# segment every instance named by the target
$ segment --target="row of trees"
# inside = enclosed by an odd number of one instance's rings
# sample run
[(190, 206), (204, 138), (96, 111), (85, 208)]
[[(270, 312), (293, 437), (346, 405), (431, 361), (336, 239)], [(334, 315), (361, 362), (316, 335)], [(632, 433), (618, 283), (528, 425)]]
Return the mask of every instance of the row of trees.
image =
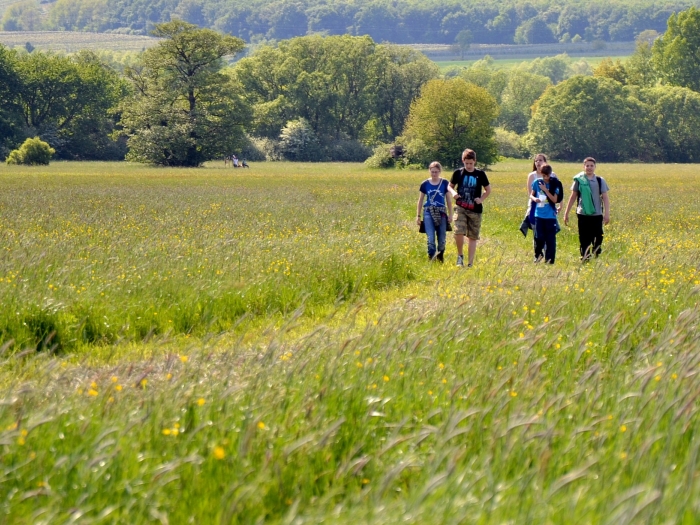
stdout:
[[(486, 59), (450, 78), (438, 79), (438, 69), (422, 55), (391, 45), (378, 45), (368, 37), (302, 37), (259, 49), (229, 69), (222, 58), (242, 51), (244, 41), (177, 20), (155, 27), (163, 43), (142, 53), (137, 63), (120, 76), (88, 52), (69, 57), (42, 53), (20, 53), (0, 48), (0, 126), (7, 150), (28, 136), (40, 136), (63, 158), (109, 158), (128, 146), (127, 159), (164, 165), (197, 166), (207, 160), (235, 152), (250, 158), (286, 158), (292, 160), (362, 160), (369, 155), (368, 146), (398, 142), (406, 147), (406, 162), (423, 164), (433, 158), (458, 162), (460, 150), (467, 144), (478, 149), (485, 164), (496, 160), (499, 144), (509, 143), (512, 151), (543, 151), (557, 158), (576, 159), (594, 152), (600, 159), (614, 161), (636, 159), (687, 162), (700, 160), (700, 143), (694, 135), (700, 120), (700, 11), (692, 8), (669, 18), (667, 32), (652, 43), (642, 38), (635, 53), (627, 62), (606, 60), (587, 77), (581, 64), (567, 62), (564, 56), (539, 59), (507, 72), (498, 70)], [(377, 165), (385, 165), (388, 146), (380, 147)]]
[(7, 8), (1, 23), (3, 30), (61, 30), (122, 31), (145, 34), (157, 23), (167, 22), (174, 17), (253, 42), (262, 39), (284, 40), (310, 33), (368, 35), (376, 42), (413, 43), (454, 43), (461, 31), (468, 29), (476, 43), (544, 43), (582, 39), (589, 40), (631, 41), (643, 30), (652, 29), (662, 31), (670, 14), (696, 4), (695, 0), (671, 0), (662, 4), (651, 0), (630, 0), (614, 3), (597, 0), (586, 0), (574, 2), (511, 0), (496, 3), (489, 1), (393, 0), (342, 0), (331, 2), (324, 0), (137, 0), (57, 0), (44, 16), (43, 0), (25, 0)]
[(127, 148), (124, 140), (112, 140), (109, 135), (114, 129), (120, 115), (113, 110), (127, 94), (128, 87), (125, 81), (114, 71), (103, 64), (93, 52), (81, 52), (70, 57), (45, 53), (17, 53), (0, 46), (0, 155), (5, 157), (11, 149), (27, 137), (40, 136), (54, 147), (58, 158), (108, 159), (122, 159)]
[(5, 155), (27, 137), (39, 136), (53, 147), (60, 158), (99, 159), (124, 158), (166, 165), (196, 166), (210, 159), (237, 152), (251, 159), (284, 158), (299, 160), (364, 160), (371, 152), (368, 145), (391, 140), (402, 132), (410, 105), (425, 82), (438, 76), (439, 69), (423, 55), (394, 45), (378, 45), (368, 37), (302, 37), (271, 46), (263, 46), (252, 56), (239, 61), (233, 68), (227, 68), (223, 57), (235, 55), (244, 48), (244, 41), (177, 20), (157, 25), (154, 34), (163, 39), (162, 43), (143, 52), (135, 64), (125, 68), (123, 77), (101, 63), (93, 53), (81, 53), (71, 57), (39, 52), (16, 52), (0, 47), (1, 100), (0, 119)]
[[(401, 162), (424, 164), (432, 158), (458, 162), (460, 148), (467, 144), (479, 149), (479, 159), (486, 164), (497, 159), (497, 149), (510, 155), (544, 152), (557, 159), (578, 160), (592, 154), (604, 161), (639, 160), (673, 162), (700, 162), (700, 71), (700, 11), (692, 8), (669, 18), (667, 33), (652, 43), (640, 38), (636, 53), (624, 63), (607, 59), (589, 75), (578, 74), (561, 56), (543, 59), (509, 71), (496, 70), (486, 59), (461, 72), (457, 78), (428, 82), (412, 106), (406, 129), (398, 141), (405, 146), (406, 156)], [(375, 166), (388, 166), (394, 162), (387, 147), (379, 147), (368, 163)]]

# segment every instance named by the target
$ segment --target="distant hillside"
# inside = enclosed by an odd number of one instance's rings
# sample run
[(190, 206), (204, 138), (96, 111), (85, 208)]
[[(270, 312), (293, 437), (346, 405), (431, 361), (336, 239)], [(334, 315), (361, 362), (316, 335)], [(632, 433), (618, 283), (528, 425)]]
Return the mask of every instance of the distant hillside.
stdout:
[(668, 15), (693, 5), (700, 6), (700, 0), (671, 0), (662, 3), (654, 0), (563, 0), (540, 0), (532, 3), (522, 0), (491, 1), (443, 0), (109, 0), (58, 0), (53, 4), (40, 4), (38, 0), (27, 0), (6, 8), (1, 24), (3, 30), (36, 30), (40, 29), (128, 33), (146, 35), (155, 23), (167, 21), (174, 17), (240, 37), (249, 42), (257, 42), (267, 39), (285, 39), (310, 33), (370, 35), (376, 42), (453, 44), (458, 34), (467, 29), (474, 44), (544, 44), (575, 41), (632, 41), (643, 30), (665, 31)]

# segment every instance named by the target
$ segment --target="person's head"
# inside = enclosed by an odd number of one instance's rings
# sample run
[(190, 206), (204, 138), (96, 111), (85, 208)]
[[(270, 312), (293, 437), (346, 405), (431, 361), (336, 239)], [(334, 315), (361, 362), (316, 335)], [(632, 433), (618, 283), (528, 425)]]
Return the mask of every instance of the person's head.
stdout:
[(596, 160), (592, 157), (587, 157), (586, 159), (585, 157), (583, 164), (585, 173), (590, 176), (591, 175), (595, 173), (596, 165)]
[(547, 163), (547, 159), (545, 155), (541, 153), (534, 155), (533, 162), (533, 166), (532, 170), (538, 172), (539, 174), (541, 166), (545, 165)]
[(473, 171), (475, 167), (476, 161), (476, 154), (473, 150), (469, 149), (465, 149), (462, 154), (462, 160), (465, 167), (467, 171)]
[(431, 175), (431, 176), (435, 177), (439, 176), (442, 171), (442, 167), (440, 163), (436, 161), (433, 161), (429, 166), (429, 171)]
[(540, 172), (545, 180), (548, 180), (550, 177), (552, 172), (552, 168), (549, 164), (545, 164), (540, 167)]

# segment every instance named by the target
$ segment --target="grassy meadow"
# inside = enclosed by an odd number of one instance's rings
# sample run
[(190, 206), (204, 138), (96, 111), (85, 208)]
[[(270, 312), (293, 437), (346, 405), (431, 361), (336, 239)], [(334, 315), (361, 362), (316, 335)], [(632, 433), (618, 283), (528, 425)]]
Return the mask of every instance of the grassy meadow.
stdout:
[[(197, 170), (159, 169), (123, 163), (55, 163), (48, 167), (0, 167), (0, 522), (16, 524), (92, 523), (436, 523), (698, 523), (700, 516), (698, 397), (700, 393), (700, 268), (700, 174), (694, 165), (600, 164), (598, 171), (611, 186), (612, 223), (607, 227), (602, 258), (581, 266), (575, 224), (559, 233), (556, 265), (533, 265), (532, 241), (517, 230), (525, 210), (527, 161), (505, 161), (488, 171), (494, 192), (487, 202), (475, 268), (458, 270), (450, 237), (444, 266), (429, 263), (414, 220), (418, 186), (428, 172), (369, 170), (358, 164), (258, 163), (249, 170), (225, 168), (218, 162)], [(556, 173), (568, 182), (580, 166), (553, 162)]]

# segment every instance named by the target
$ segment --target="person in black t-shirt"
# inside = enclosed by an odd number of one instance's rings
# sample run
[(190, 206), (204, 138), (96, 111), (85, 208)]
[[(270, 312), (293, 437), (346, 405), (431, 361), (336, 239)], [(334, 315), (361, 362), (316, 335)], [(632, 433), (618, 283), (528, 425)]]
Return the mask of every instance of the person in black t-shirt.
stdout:
[(465, 149), (462, 155), (464, 167), (454, 171), (450, 183), (450, 192), (455, 199), (454, 217), (455, 231), (454, 236), (458, 253), (457, 266), (464, 266), (463, 248), (465, 235), (468, 239), (468, 268), (473, 265), (480, 232), (483, 203), (491, 192), (491, 186), (485, 172), (475, 168), (476, 160), (476, 153), (470, 149)]

